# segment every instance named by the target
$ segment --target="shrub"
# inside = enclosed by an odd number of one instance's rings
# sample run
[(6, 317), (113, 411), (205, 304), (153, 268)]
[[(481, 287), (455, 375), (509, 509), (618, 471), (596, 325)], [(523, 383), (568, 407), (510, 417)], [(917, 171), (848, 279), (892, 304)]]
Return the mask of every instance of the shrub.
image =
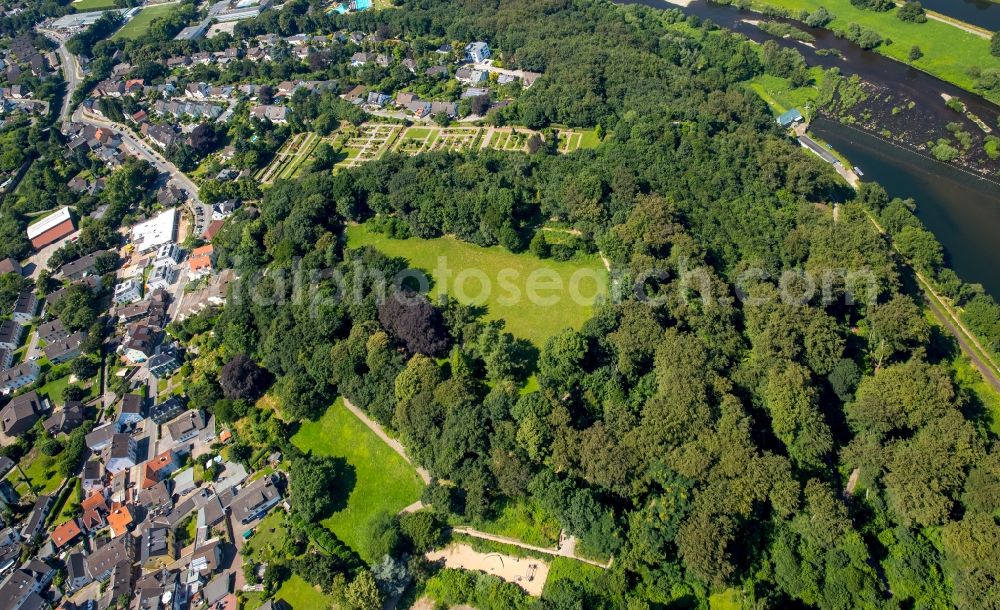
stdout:
[(899, 20), (906, 22), (919, 23), (923, 23), (927, 21), (926, 14), (921, 4), (918, 0), (906, 1), (898, 10), (896, 15)]

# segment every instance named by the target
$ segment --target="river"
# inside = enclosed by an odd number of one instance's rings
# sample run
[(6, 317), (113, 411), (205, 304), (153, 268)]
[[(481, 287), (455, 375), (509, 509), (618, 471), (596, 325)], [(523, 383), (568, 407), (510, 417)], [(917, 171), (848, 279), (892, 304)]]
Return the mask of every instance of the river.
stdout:
[[(1000, 248), (996, 247), (1000, 218), (1000, 186), (966, 173), (955, 167), (926, 158), (918, 154), (831, 121), (817, 120), (812, 123), (816, 133), (863, 170), (866, 179), (879, 181), (892, 196), (911, 197), (917, 202), (917, 214), (928, 229), (934, 233), (945, 249), (950, 265), (964, 281), (981, 283), (991, 295), (1000, 299)], [(1000, 108), (986, 100), (902, 63), (862, 49), (824, 29), (807, 27), (800, 23), (788, 21), (815, 36), (814, 48), (836, 48), (843, 57), (818, 55), (801, 43), (786, 39), (776, 39), (743, 20), (761, 20), (759, 14), (698, 0), (683, 8), (660, 0), (619, 0), (623, 4), (639, 3), (656, 8), (676, 8), (742, 34), (755, 41), (774, 40), (781, 46), (799, 49), (811, 66), (838, 67), (844, 75), (856, 74), (865, 80), (887, 86), (913, 99), (943, 124), (955, 120), (955, 114), (942, 103), (941, 93), (960, 97), (971, 111), (996, 127)], [(952, 4), (958, 0), (943, 0)]]
[(993, 31), (1000, 30), (1000, 5), (990, 0), (921, 0), (922, 6), (926, 9)]
[(1000, 299), (1000, 250), (997, 246), (997, 232), (1000, 227), (1000, 187), (966, 173), (955, 167), (935, 161), (861, 131), (845, 127), (839, 123), (819, 117), (810, 124), (810, 131), (819, 136), (864, 172), (863, 179), (879, 182), (892, 196), (917, 200), (917, 215), (945, 248), (949, 264), (964, 281), (981, 283), (990, 294)]

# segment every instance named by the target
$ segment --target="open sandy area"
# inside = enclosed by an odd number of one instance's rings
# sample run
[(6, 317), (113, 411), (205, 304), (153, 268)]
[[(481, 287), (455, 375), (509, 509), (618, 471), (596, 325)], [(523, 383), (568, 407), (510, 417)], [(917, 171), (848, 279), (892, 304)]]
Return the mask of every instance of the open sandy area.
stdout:
[(446, 567), (483, 571), (518, 585), (532, 596), (540, 596), (549, 573), (549, 564), (538, 559), (512, 556), (496, 553), (482, 553), (465, 544), (452, 544), (442, 550), (430, 552), (425, 555), (428, 560), (433, 561), (443, 560)]

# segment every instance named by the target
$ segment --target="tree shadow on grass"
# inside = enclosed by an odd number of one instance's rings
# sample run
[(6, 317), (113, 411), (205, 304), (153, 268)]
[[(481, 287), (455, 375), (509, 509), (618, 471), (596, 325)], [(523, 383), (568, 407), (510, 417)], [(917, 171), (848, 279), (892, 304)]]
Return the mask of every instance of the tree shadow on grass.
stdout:
[(329, 459), (335, 469), (336, 473), (333, 485), (329, 491), (333, 499), (331, 503), (331, 514), (339, 512), (347, 508), (349, 498), (351, 493), (357, 485), (357, 473), (356, 468), (341, 457), (330, 457)]

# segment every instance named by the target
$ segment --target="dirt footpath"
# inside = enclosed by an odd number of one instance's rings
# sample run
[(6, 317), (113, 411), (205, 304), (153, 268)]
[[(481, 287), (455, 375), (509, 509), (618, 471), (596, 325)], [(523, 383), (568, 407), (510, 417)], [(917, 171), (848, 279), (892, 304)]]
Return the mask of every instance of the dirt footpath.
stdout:
[(452, 544), (442, 550), (428, 553), (424, 556), (431, 561), (443, 560), (446, 567), (481, 571), (497, 576), (506, 581), (516, 584), (533, 596), (540, 596), (549, 573), (549, 564), (538, 559), (505, 555), (498, 553), (482, 553), (465, 544)]

